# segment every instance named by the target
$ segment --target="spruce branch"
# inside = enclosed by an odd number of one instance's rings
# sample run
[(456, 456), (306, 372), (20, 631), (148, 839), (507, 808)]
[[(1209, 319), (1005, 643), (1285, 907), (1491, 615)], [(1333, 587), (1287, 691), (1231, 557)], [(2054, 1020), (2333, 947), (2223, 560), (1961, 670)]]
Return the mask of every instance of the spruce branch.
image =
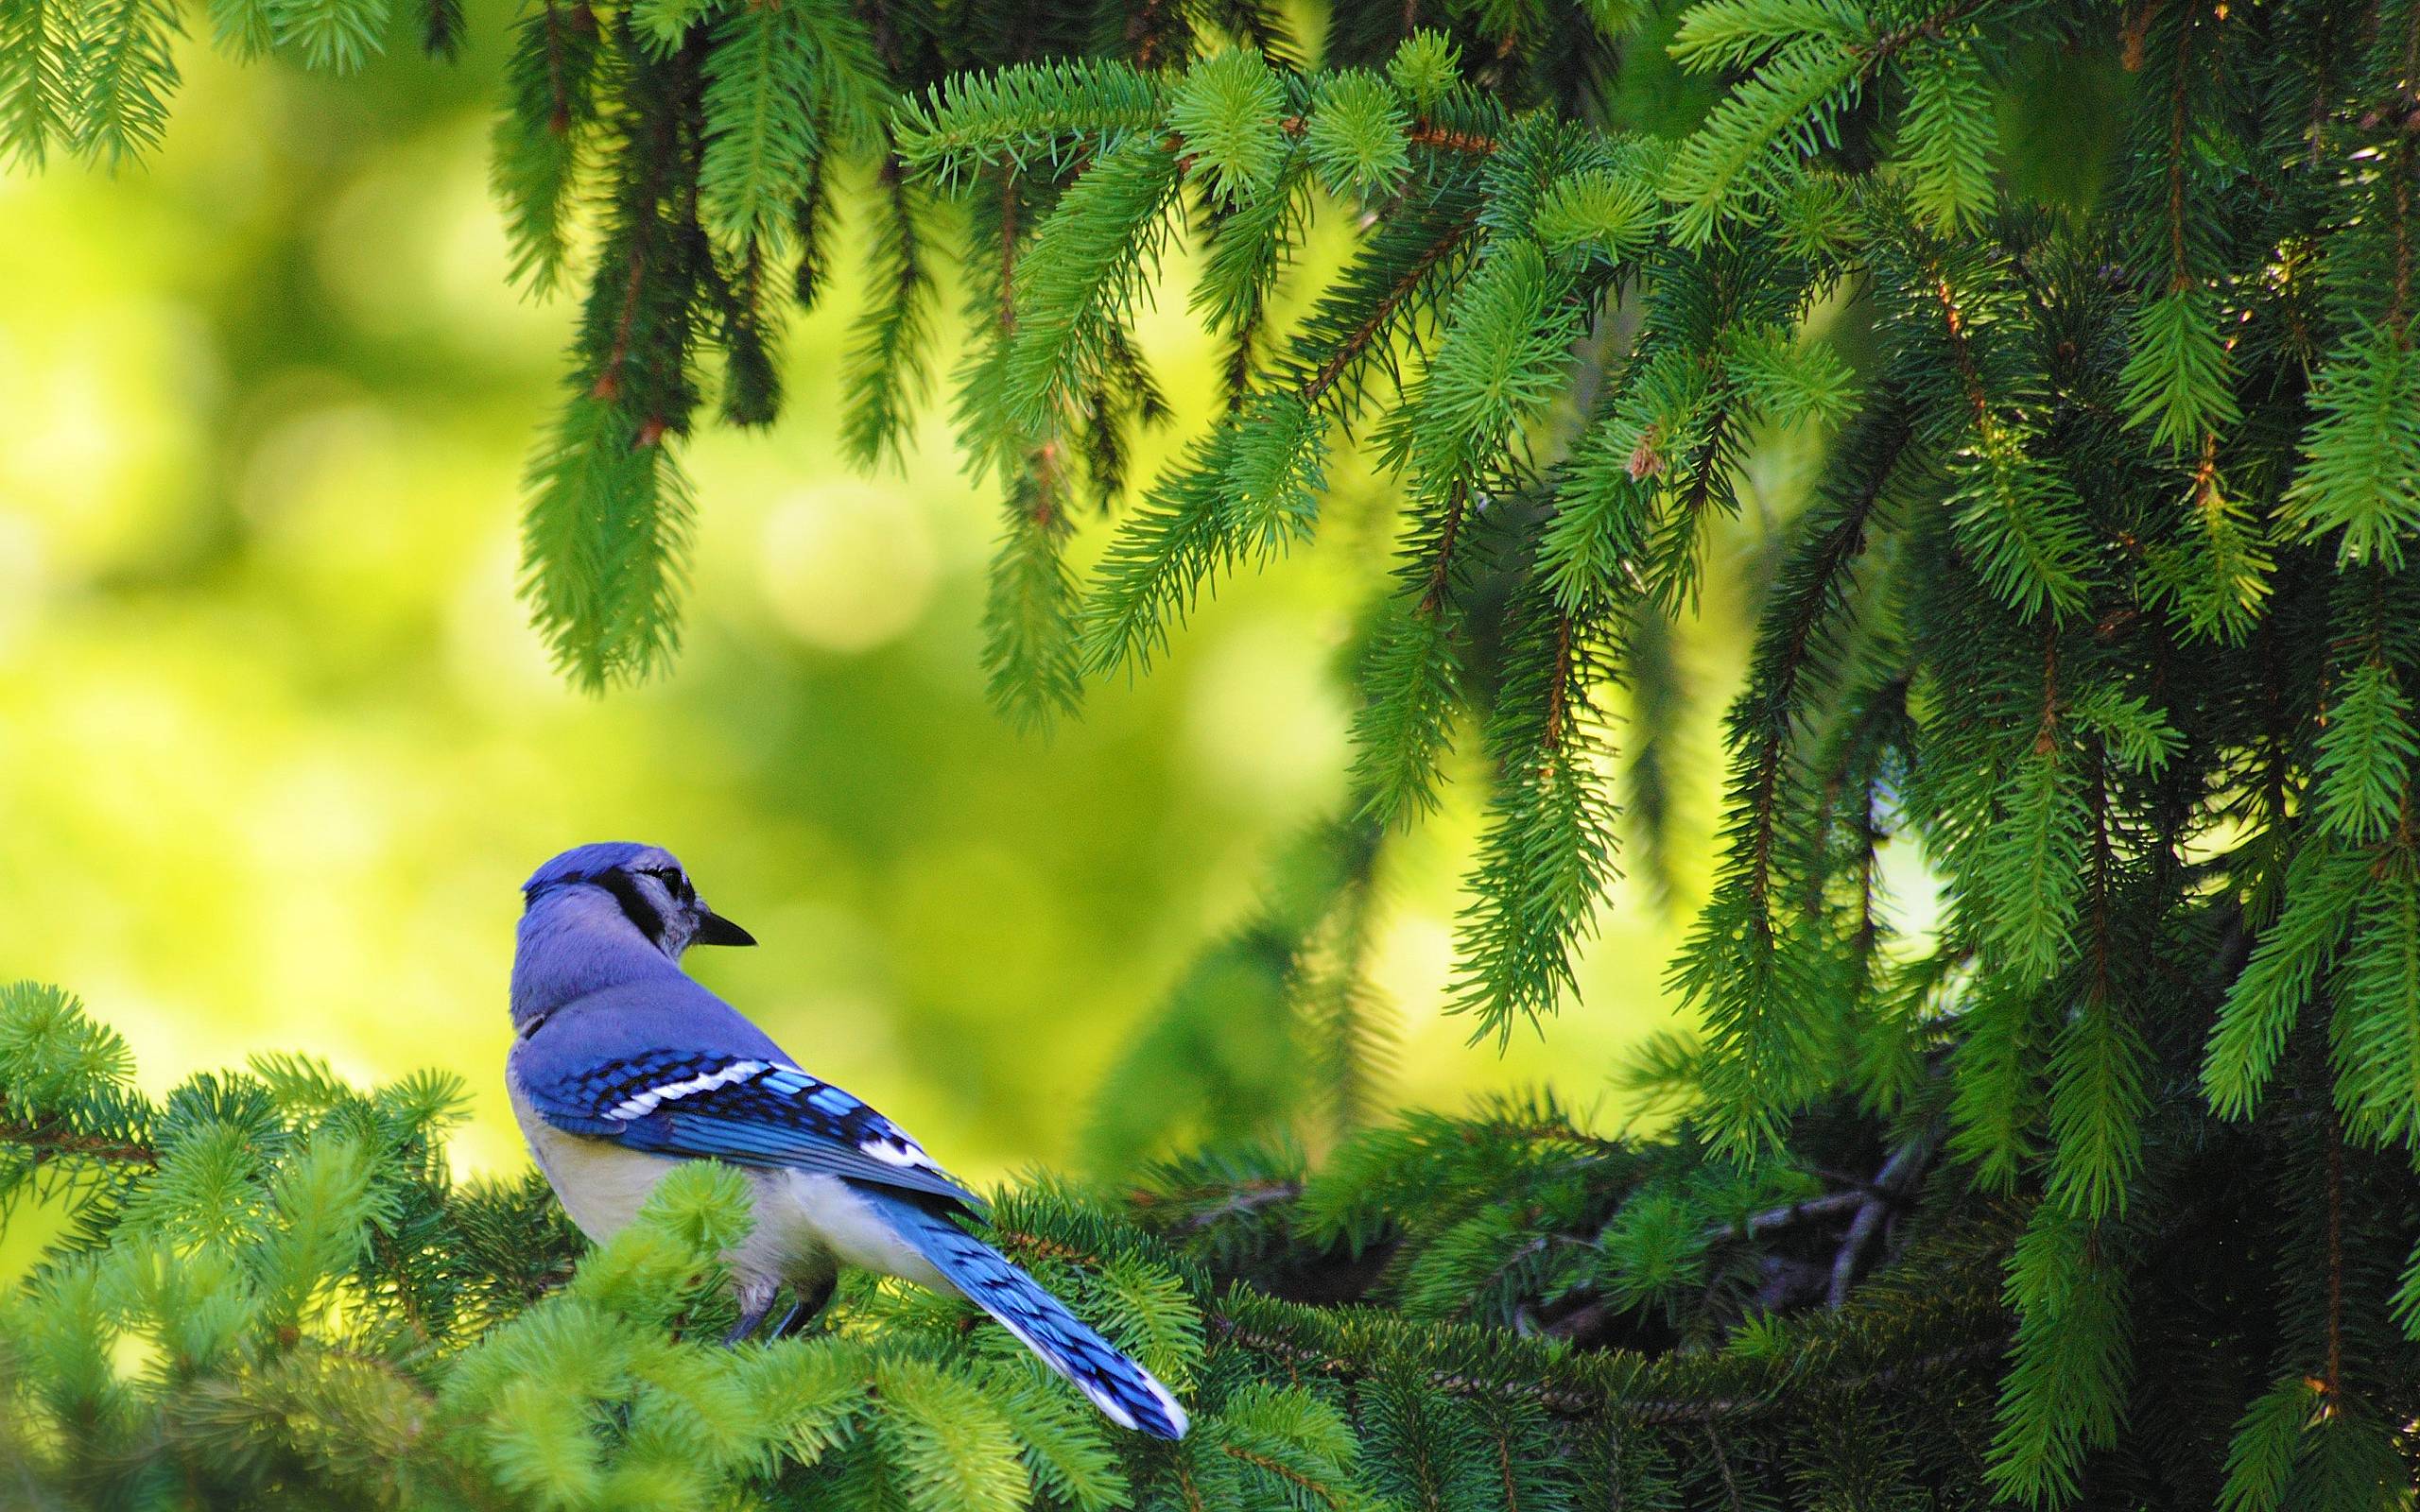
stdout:
[[(79, 157), (113, 171), (132, 164), (158, 144), (166, 124), (167, 97), (182, 80), (172, 55), (173, 40), (183, 31), (179, 12), (162, 0), (98, 0), (72, 33), (80, 46), (72, 75), (71, 144)], [(48, 128), (47, 109), (29, 104), (20, 116), (21, 154), (39, 161)], [(52, 36), (39, 12), (26, 12), (26, 28), (9, 40), (17, 46), (43, 50)], [(39, 55), (25, 65), (22, 85), (37, 92), (43, 88), (44, 73)]]
[(1537, 1025), (1572, 988), (1575, 951), (1593, 927), (1594, 912), (1614, 873), (1614, 815), (1599, 772), (1604, 730), (1593, 691), (1611, 662), (1605, 627), (1562, 613), (1532, 586), (1518, 610), (1497, 706), (1485, 736), (1497, 778), (1486, 831), (1465, 887), (1472, 896), (1458, 923), (1458, 968), (1452, 989), (1452, 1010), (1474, 1017), (1473, 1040), (1508, 1040), (1516, 1019)]
[(1302, 378), (1296, 389), (1305, 405), (1322, 405), (1356, 368), (1374, 356), (1381, 340), (1398, 324), (1413, 297), (1457, 255), (1478, 222), (1475, 209), (1448, 222), (1369, 302), (1311, 370)]
[[(1703, 246), (1726, 219), (1740, 217), (1777, 199), (1795, 160), (1840, 146), (1838, 121), (1879, 70), (1914, 41), (1942, 35), (1974, 9), (1973, 0), (1960, 0), (1885, 31), (1852, 0), (1815, 0), (1774, 5), (1761, 0), (1712, 0), (1688, 10), (1671, 46), (1674, 58), (1685, 68), (1701, 71), (1755, 65), (1747, 79), (1725, 95), (1674, 156), (1662, 189), (1666, 199), (1677, 206), (1673, 233), (1685, 246)], [(1917, 106), (1919, 119), (1933, 102)]]
[(841, 424), (842, 448), (861, 466), (871, 467), (886, 457), (904, 465), (907, 426), (930, 380), (925, 358), (931, 345), (938, 285), (929, 266), (922, 225), (925, 215), (895, 151), (885, 154), (876, 176), (883, 212), (871, 243), (874, 295), (855, 327), (844, 371), (847, 395)]
[(58, 1116), (27, 1116), (12, 1107), (5, 1094), (0, 1094), (0, 1143), (20, 1147), (31, 1167), (65, 1160), (82, 1160), (149, 1166), (158, 1164), (159, 1153), (143, 1141), (79, 1131), (64, 1125)]
[(1778, 872), (1788, 818), (1785, 785), (1791, 746), (1806, 721), (1809, 688), (1820, 683), (1834, 620), (1850, 602), (1851, 575), (1913, 434), (1901, 406), (1888, 403), (1870, 413), (1847, 442), (1856, 470), (1836, 475), (1833, 493), (1807, 521), (1800, 549), (1775, 588), (1752, 654), (1753, 679), (1727, 717), (1727, 738), (1734, 753), (1727, 801), (1732, 817), (1717, 888), (1672, 974), (1673, 983), (1706, 1017), (1715, 1059), (1706, 1078), (1725, 1143), (1750, 1143), (1772, 1137), (1772, 1122), (1798, 1077), (1789, 1070), (1811, 1033), (1805, 1008), (1774, 972), (1787, 941)]
[(77, 70), (83, 14), (81, 9), (60, 0), (11, 0), (0, 9), (0, 146), (12, 162), (36, 170), (43, 167), (54, 144), (66, 145), (74, 139), (81, 108), (77, 96)]

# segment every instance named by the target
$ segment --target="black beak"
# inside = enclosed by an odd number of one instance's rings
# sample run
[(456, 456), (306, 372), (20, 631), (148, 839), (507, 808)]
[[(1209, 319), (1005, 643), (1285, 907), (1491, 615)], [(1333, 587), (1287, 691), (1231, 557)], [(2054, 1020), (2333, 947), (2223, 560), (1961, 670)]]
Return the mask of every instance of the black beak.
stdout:
[(718, 946), (753, 946), (758, 943), (754, 936), (743, 927), (706, 909), (701, 915), (698, 928), (690, 942), (694, 944)]

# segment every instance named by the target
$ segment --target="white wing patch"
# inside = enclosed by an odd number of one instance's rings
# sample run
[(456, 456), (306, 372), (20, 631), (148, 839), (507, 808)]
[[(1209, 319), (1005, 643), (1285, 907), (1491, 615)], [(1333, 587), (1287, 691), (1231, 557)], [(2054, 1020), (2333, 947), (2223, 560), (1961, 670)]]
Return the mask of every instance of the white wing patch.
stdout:
[(938, 1169), (924, 1150), (904, 1135), (894, 1135), (888, 1137), (870, 1138), (857, 1144), (860, 1152), (872, 1158), (897, 1167), (933, 1170)]
[(748, 1079), (770, 1069), (770, 1063), (744, 1058), (717, 1071), (640, 1091), (615, 1105), (603, 1116), (619, 1121), (629, 1121), (646, 1117), (663, 1104)]
[(648, 1116), (664, 1105), (738, 1083), (752, 1082), (754, 1089), (797, 1101), (825, 1122), (811, 1131), (891, 1168), (915, 1171), (951, 1179), (918, 1143), (859, 1100), (786, 1062), (741, 1059), (717, 1070), (649, 1088), (623, 1099), (602, 1116), (624, 1124)]

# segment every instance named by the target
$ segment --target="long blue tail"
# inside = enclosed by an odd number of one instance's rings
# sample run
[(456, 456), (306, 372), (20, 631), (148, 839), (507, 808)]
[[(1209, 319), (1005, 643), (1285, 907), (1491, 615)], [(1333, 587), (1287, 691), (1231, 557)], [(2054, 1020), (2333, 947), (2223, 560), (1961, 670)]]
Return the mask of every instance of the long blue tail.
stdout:
[(1189, 1419), (1167, 1387), (1071, 1313), (1065, 1305), (1001, 1254), (951, 1221), (905, 1200), (860, 1187), (860, 1195), (883, 1208), (903, 1236), (962, 1293), (1011, 1332), (1046, 1365), (1069, 1380), (1115, 1423), (1165, 1438), (1182, 1438)]

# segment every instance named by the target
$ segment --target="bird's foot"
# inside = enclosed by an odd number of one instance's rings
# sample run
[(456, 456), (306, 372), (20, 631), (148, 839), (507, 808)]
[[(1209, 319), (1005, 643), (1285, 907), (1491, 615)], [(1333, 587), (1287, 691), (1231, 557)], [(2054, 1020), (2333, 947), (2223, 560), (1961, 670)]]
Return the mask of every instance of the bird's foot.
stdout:
[(770, 1337), (777, 1338), (788, 1335), (794, 1328), (812, 1321), (828, 1304), (837, 1287), (837, 1276), (826, 1280), (811, 1290), (801, 1290), (796, 1293), (793, 1305), (773, 1327)]
[[(786, 1336), (797, 1327), (820, 1314), (833, 1295), (837, 1285), (837, 1275), (810, 1289), (796, 1290), (793, 1304), (763, 1336), (768, 1342)], [(723, 1342), (726, 1347), (735, 1347), (757, 1335), (778, 1297), (778, 1288), (767, 1291), (760, 1299), (742, 1294), (742, 1314)]]
[(735, 1347), (749, 1339), (764, 1322), (778, 1294), (769, 1292), (761, 1301), (744, 1304), (740, 1317), (722, 1342), (726, 1348)]

